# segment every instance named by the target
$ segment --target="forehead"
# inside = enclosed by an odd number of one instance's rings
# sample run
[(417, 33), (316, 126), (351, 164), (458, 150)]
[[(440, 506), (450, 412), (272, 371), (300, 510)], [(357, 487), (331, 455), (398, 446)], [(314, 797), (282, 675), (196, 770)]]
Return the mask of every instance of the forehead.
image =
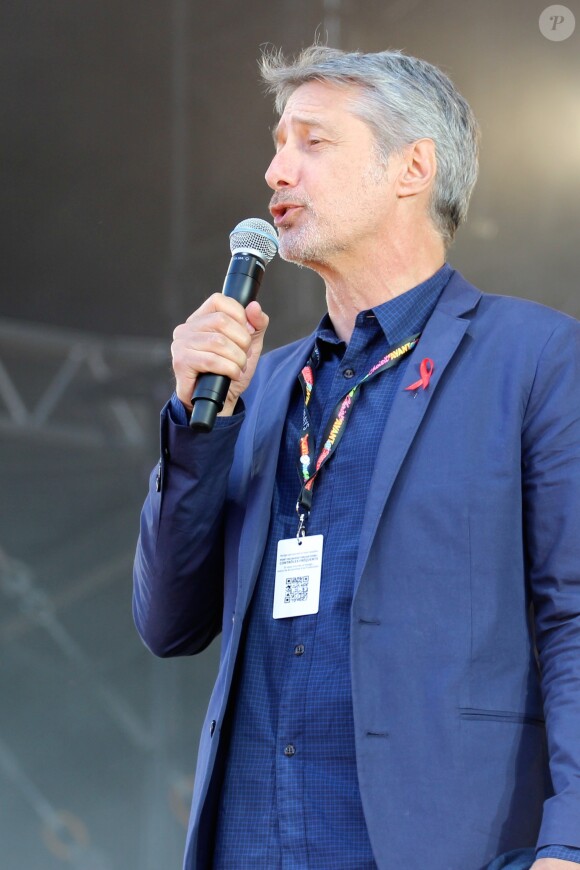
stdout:
[(359, 89), (354, 85), (340, 85), (326, 82), (312, 81), (301, 85), (291, 94), (286, 103), (284, 110), (274, 131), (274, 136), (282, 134), (288, 126), (301, 123), (342, 129), (346, 126), (364, 123), (353, 114), (353, 104), (356, 100)]

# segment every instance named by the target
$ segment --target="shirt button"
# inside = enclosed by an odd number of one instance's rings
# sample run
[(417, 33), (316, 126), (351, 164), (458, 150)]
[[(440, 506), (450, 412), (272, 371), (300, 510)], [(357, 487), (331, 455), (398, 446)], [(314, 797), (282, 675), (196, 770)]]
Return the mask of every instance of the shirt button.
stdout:
[(290, 757), (294, 755), (296, 751), (294, 745), (290, 744), (289, 744), (284, 748), (284, 752), (285, 756)]
[(345, 378), (349, 379), (351, 378), (355, 375), (355, 371), (351, 368), (346, 368), (343, 372), (344, 379)]
[(303, 644), (299, 644), (295, 646), (294, 650), (294, 654), (297, 656), (301, 656), (304, 654), (305, 650), (305, 646)]

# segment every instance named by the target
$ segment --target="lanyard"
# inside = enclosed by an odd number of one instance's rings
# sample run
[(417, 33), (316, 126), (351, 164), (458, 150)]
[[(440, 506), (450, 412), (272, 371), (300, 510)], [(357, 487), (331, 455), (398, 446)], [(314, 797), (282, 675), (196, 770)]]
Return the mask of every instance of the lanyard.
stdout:
[(301, 478), (303, 482), (296, 506), (296, 510), (299, 518), (298, 540), (306, 535), (306, 523), (311, 509), (314, 484), (319, 472), (335, 453), (342, 438), (355, 403), (360, 393), (360, 387), (374, 377), (397, 364), (414, 349), (420, 339), (420, 332), (406, 339), (390, 351), (371, 368), (369, 372), (338, 401), (331, 413), (324, 431), (323, 445), (313, 468), (313, 460), (311, 442), (311, 422), (308, 407), (314, 387), (315, 377), (314, 373), (320, 361), (319, 351), (316, 347), (300, 374), (299, 379), (303, 391), (304, 403), (302, 432), (299, 441), (299, 457)]

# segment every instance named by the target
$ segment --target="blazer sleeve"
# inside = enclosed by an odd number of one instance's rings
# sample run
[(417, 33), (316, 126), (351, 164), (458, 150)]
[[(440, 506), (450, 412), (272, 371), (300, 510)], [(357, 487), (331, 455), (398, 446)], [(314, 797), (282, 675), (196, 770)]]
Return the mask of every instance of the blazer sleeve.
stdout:
[(221, 630), (223, 602), (223, 576), (224, 554), (223, 525), (228, 478), (234, 455), (234, 450), (244, 413), (238, 413), (227, 419), (220, 419), (211, 433), (196, 433), (187, 426), (173, 422), (169, 402), (161, 413), (161, 461), (151, 474), (148, 494), (142, 510), (139, 536), (134, 564), (133, 615), (139, 635), (152, 652), (163, 657), (197, 653), (204, 649)]
[(562, 317), (541, 351), (524, 419), (522, 449), (522, 486), (527, 568), (534, 609), (536, 638), (541, 674), (552, 783), (554, 795), (545, 802), (538, 847), (559, 843), (580, 849), (580, 324), (570, 318)]

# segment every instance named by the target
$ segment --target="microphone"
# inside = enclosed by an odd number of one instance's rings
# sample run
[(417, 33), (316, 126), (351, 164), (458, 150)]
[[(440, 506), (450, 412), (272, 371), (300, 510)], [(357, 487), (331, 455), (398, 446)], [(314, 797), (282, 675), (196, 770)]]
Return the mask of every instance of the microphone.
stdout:
[[(275, 255), (278, 249), (278, 238), (276, 230), (265, 220), (250, 218), (239, 223), (230, 234), (230, 248), (232, 256), (223, 287), (222, 293), (239, 301), (244, 308), (256, 298), (266, 266)], [(210, 373), (203, 373), (198, 377), (192, 398), (193, 408), (189, 425), (197, 431), (208, 432), (213, 429), (217, 413), (222, 410), (230, 384), (230, 379), (224, 376)]]

